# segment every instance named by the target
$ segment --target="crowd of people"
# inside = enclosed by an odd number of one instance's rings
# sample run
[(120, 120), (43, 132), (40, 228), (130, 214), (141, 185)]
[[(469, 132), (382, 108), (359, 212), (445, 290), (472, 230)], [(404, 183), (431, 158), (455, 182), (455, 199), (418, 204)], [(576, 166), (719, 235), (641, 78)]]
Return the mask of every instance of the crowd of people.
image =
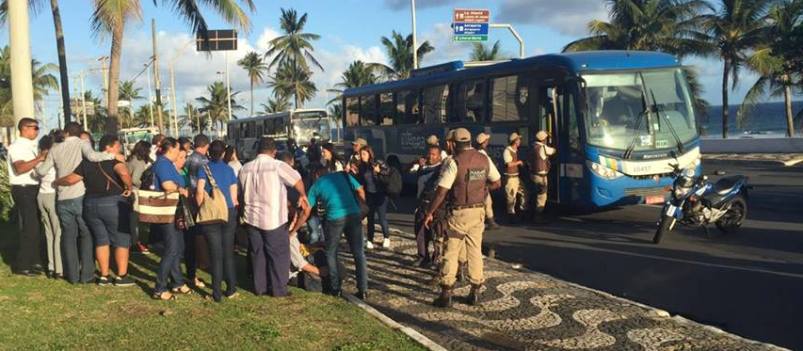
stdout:
[[(20, 224), (20, 240), (13, 272), (23, 275), (42, 274), (72, 283), (123, 286), (135, 285), (128, 269), (131, 251), (147, 254), (157, 247), (161, 255), (151, 297), (167, 301), (211, 284), (211, 298), (218, 302), (237, 296), (236, 247), (247, 247), (248, 271), (255, 295), (289, 296), (288, 285), (293, 277), (306, 288), (320, 286), (320, 291), (339, 297), (344, 271), (338, 259), (341, 240), (344, 236), (355, 265), (357, 298), (368, 298), (368, 277), (365, 250), (391, 246), (387, 217), (388, 203), (402, 191), (400, 170), (378, 159), (364, 138), (353, 140), (351, 156), (340, 157), (333, 144), (314, 141), (301, 153), (292, 142), (286, 151), (271, 137), (261, 137), (257, 144), (258, 156), (242, 165), (234, 147), (201, 134), (192, 139), (155, 135), (151, 141), (139, 141), (126, 153), (116, 135), (106, 135), (96, 144), (75, 121), (40, 138), (38, 121), (27, 118), (18, 123), (20, 136), (7, 150), (11, 186)], [(481, 132), (474, 140), (467, 129), (450, 130), (442, 147), (436, 135), (427, 139), (427, 153), (409, 169), (417, 174), (416, 240), (418, 245), (418, 265), (434, 269), (443, 289), (433, 304), (443, 307), (451, 306), (451, 292), (457, 278), (467, 273), (471, 288), (467, 301), (477, 304), (484, 276), (481, 249), (484, 230), (496, 228), (490, 191), (500, 187), (502, 177), (486, 150), (490, 136)], [(521, 137), (514, 133), (504, 155), (508, 212), (522, 210), (527, 190), (517, 179), (522, 162), (516, 156)], [(547, 134), (539, 131), (533, 158), (532, 182), (537, 185), (537, 212), (544, 208), (549, 160), (555, 150), (545, 144)], [(139, 211), (140, 195), (148, 192), (178, 196), (167, 221), (156, 221)], [(212, 282), (203, 282), (198, 276), (199, 252), (205, 248)], [(375, 242), (376, 226), (383, 238)], [(238, 232), (248, 240), (238, 241)], [(299, 154), (306, 156), (302, 166)]]

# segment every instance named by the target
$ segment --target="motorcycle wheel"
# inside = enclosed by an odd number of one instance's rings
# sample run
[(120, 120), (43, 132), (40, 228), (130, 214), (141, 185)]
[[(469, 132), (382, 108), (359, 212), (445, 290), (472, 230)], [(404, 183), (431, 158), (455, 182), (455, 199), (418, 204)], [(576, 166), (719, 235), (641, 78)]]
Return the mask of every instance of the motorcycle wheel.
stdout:
[(653, 244), (659, 244), (662, 238), (663, 234), (670, 231), (672, 226), (676, 220), (674, 217), (668, 216), (662, 216), (661, 220), (659, 224), (653, 239)]
[(746, 200), (743, 195), (739, 195), (730, 202), (731, 207), (726, 214), (715, 223), (716, 227), (722, 232), (727, 234), (735, 232), (742, 224), (747, 215), (747, 205)]

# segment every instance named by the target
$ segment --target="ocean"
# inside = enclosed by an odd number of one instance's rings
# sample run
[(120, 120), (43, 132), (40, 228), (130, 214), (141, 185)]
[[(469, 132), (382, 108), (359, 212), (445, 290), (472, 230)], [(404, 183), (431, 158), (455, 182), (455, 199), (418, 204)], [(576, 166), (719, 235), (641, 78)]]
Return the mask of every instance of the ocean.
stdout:
[[(780, 137), (785, 136), (787, 128), (783, 102), (769, 102), (757, 104), (755, 108), (747, 117), (740, 127), (737, 124), (737, 111), (741, 105), (731, 105), (729, 111), (729, 138), (757, 138)], [(710, 106), (707, 112), (707, 116), (698, 117), (701, 121), (702, 130), (700, 132), (703, 137), (708, 138), (721, 138), (722, 126), (722, 106)], [(803, 101), (793, 101), (793, 113), (797, 114), (803, 107)], [(796, 136), (800, 136), (803, 131), (802, 121), (798, 120), (796, 123)]]

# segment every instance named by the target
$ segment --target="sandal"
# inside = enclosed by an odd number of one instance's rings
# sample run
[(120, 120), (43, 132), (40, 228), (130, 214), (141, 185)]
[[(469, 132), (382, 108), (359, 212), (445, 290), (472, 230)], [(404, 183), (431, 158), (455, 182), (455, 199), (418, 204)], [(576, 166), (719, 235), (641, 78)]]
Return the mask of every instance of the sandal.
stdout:
[(194, 284), (196, 288), (205, 288), (205, 285), (201, 279), (197, 278), (195, 278), (193, 284)]
[(187, 285), (185, 284), (179, 287), (171, 289), (173, 293), (184, 294), (190, 294), (192, 293), (192, 289)]
[(165, 292), (158, 293), (154, 293), (152, 296), (153, 299), (164, 301), (169, 301), (176, 300), (176, 296), (171, 293), (167, 291), (163, 291)]

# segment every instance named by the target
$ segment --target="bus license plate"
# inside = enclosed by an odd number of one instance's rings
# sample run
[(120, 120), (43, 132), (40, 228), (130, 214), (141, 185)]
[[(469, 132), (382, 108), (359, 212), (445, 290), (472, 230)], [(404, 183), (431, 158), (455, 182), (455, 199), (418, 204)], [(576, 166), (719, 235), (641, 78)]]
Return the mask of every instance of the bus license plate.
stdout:
[(664, 202), (665, 201), (665, 197), (662, 195), (654, 195), (652, 196), (647, 196), (645, 200), (646, 204), (660, 204)]
[(678, 208), (676, 206), (669, 204), (667, 207), (666, 212), (666, 216), (675, 217), (676, 212)]

